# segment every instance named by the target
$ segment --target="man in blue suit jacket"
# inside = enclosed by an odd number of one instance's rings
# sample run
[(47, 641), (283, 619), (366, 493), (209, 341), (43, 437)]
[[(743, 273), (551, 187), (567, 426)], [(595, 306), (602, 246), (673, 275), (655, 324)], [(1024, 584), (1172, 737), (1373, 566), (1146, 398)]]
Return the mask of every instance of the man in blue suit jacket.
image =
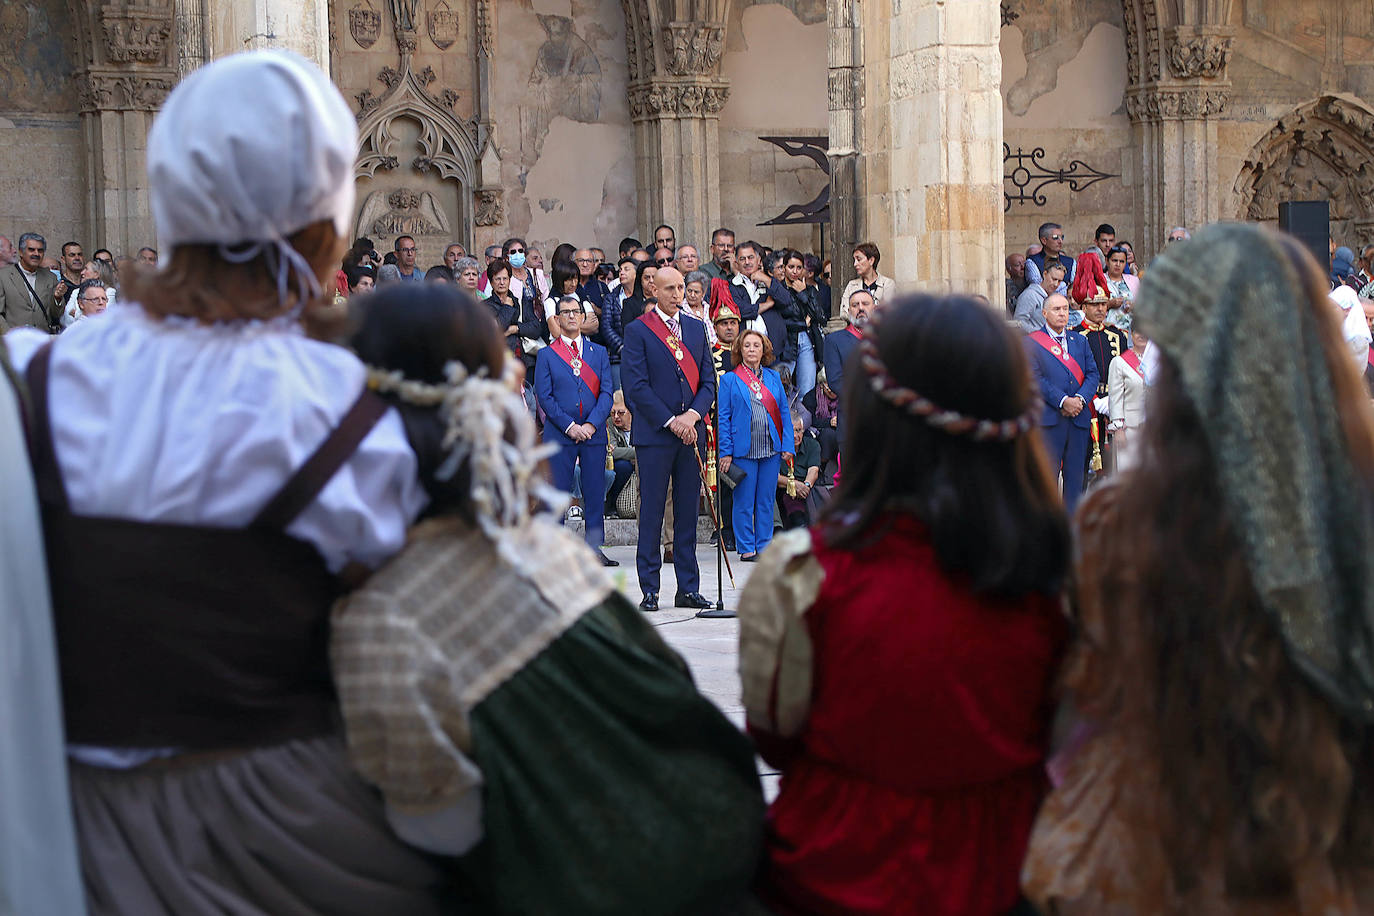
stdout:
[(609, 359), (604, 348), (580, 335), (584, 306), (574, 295), (560, 298), (556, 314), (561, 336), (538, 353), (535, 372), (535, 396), (546, 417), (543, 440), (561, 448), (550, 460), (554, 486), (566, 491), (573, 490), (574, 468), (580, 464), (586, 540), (606, 567), (619, 565), (602, 552), (604, 537), (605, 462), (607, 450), (607, 422), (613, 401)]
[(1047, 327), (1028, 335), (1026, 344), (1033, 374), (1044, 401), (1041, 420), (1042, 432), (1052, 466), (1062, 470), (1064, 499), (1067, 510), (1071, 515), (1081, 495), (1086, 471), (1088, 446), (1090, 437), (1091, 403), (1099, 381), (1098, 369), (1084, 336), (1068, 329), (1069, 303), (1065, 296), (1053, 294), (1046, 298), (1042, 311)]
[(671, 479), (674, 497), (674, 539), (673, 558), (677, 581), (675, 606), (702, 609), (712, 606), (699, 592), (699, 572), (696, 557), (696, 530), (701, 484), (696, 450), (706, 435), (703, 420), (714, 402), (716, 381), (705, 324), (679, 311), (685, 297), (684, 277), (674, 268), (664, 267), (656, 273), (657, 305), (625, 327), (621, 366), (624, 397), (633, 415), (632, 442), (636, 449), (641, 498), (636, 566), (643, 597), (640, 607), (646, 611), (658, 611), (659, 573), (662, 560), (659, 548), (668, 484)]
[(861, 288), (851, 293), (848, 312), (850, 326), (843, 330), (830, 333), (825, 337), (823, 347), (823, 362), (828, 387), (843, 401), (844, 367), (846, 361), (858, 343), (875, 307), (875, 301), (871, 292)]

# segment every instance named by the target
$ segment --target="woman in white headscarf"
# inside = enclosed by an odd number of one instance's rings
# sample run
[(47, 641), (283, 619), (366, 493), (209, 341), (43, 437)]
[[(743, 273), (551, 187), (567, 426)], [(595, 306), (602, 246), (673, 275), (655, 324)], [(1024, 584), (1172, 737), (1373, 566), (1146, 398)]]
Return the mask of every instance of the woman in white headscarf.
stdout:
[(327, 654), (328, 610), (348, 577), (395, 554), (425, 498), (400, 418), (366, 390), (364, 366), (348, 352), (304, 337), (300, 317), (323, 302), (352, 216), (355, 120), (326, 76), (302, 58), (281, 52), (258, 52), (221, 59), (191, 75), (172, 92), (149, 134), (150, 200), (166, 259), (157, 273), (129, 278), (119, 311), (59, 339), (13, 332), (6, 339), (32, 394), (34, 465), (47, 540), (75, 819), (89, 910), (94, 914), (193, 916), (204, 914), (427, 914), (437, 912), (438, 875), (431, 861), (394, 838), (375, 794), (353, 773), (340, 734)]

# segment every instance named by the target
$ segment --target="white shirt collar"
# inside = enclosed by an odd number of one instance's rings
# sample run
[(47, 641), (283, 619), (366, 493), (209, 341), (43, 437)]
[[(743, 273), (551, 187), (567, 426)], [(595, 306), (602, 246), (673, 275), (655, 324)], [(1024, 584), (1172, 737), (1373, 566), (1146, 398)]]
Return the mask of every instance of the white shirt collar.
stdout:
[(565, 335), (560, 335), (563, 342), (572, 348), (576, 348), (576, 344), (582, 339), (580, 334), (577, 338), (572, 338)]
[[(654, 310), (664, 322), (666, 326), (669, 320), (669, 315), (666, 313), (656, 304)], [(681, 315), (682, 313), (680, 308), (676, 314)]]

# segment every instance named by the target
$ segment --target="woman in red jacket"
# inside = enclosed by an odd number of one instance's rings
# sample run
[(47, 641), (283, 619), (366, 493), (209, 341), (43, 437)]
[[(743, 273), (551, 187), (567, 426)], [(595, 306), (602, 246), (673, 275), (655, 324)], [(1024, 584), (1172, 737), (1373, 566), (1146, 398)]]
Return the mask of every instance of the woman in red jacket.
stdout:
[(817, 528), (779, 535), (748, 584), (741, 602), (741, 665), (748, 725), (765, 759), (782, 770), (781, 792), (771, 808), (768, 857), (756, 891), (765, 905), (777, 914), (896, 914), (1000, 916), (1019, 906), (1018, 876), (1033, 818), (1046, 787), (1043, 762), (1052, 707), (1050, 692), (1066, 629), (1058, 598), (1069, 556), (1069, 529), (1035, 431), (1038, 415), (1022, 347), (998, 317), (969, 298), (916, 296), (896, 301), (870, 327), (856, 360), (869, 384), (846, 386), (842, 483)]

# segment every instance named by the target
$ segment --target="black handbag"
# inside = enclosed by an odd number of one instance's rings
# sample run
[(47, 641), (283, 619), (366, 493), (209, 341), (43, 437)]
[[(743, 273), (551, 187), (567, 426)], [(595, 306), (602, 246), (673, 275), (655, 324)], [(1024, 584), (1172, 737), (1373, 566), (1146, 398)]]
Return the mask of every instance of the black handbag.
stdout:
[(732, 462), (729, 468), (722, 473), (722, 477), (727, 486), (732, 490), (743, 481), (746, 475), (744, 470), (736, 464)]

